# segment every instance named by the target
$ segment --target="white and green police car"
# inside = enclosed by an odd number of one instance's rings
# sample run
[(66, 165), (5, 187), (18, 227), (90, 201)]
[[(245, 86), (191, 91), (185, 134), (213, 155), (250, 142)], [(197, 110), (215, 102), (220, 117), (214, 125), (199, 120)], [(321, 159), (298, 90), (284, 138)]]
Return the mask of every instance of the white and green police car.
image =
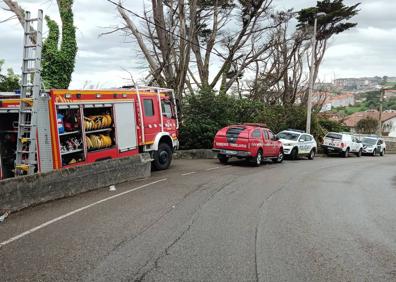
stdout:
[(311, 160), (313, 160), (317, 151), (317, 143), (312, 135), (303, 132), (298, 130), (288, 129), (290, 130), (285, 130), (277, 134), (279, 141), (281, 141), (283, 145), (283, 149), (285, 157), (288, 157), (292, 159), (296, 159), (300, 156), (307, 156)]

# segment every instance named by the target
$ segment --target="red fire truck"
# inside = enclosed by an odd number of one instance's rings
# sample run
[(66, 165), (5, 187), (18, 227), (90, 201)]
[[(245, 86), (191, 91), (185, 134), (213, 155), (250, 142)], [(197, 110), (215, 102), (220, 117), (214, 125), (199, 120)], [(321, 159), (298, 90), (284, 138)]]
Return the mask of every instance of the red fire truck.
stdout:
[[(140, 88), (105, 90), (53, 90), (40, 97), (38, 115), (37, 138), (37, 171), (41, 172), (87, 164), (103, 160), (130, 156), (143, 152), (149, 152), (153, 160), (153, 166), (159, 170), (167, 169), (172, 161), (172, 152), (178, 148), (178, 126), (177, 109), (173, 91), (169, 89), (147, 87)], [(16, 144), (17, 140), (19, 107), (20, 101), (17, 96), (7, 95), (0, 98), (0, 179), (14, 176)]]

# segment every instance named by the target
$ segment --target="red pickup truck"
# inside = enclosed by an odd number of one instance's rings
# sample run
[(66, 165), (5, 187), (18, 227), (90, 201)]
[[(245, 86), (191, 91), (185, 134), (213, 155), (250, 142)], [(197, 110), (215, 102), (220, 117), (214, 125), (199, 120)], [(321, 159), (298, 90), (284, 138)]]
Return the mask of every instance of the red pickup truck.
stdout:
[(253, 162), (258, 166), (266, 159), (272, 159), (273, 162), (281, 163), (284, 157), (282, 143), (278, 139), (265, 125), (259, 124), (250, 124), (232, 125), (228, 126), (218, 131), (215, 137), (212, 150), (218, 153), (218, 158), (221, 163), (227, 163), (231, 157), (235, 157)]

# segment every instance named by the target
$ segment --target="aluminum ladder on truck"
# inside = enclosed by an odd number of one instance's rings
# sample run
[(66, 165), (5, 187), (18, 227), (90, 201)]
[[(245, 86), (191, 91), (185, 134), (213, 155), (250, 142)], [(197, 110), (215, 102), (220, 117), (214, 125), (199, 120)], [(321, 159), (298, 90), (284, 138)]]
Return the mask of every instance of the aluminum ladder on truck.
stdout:
[[(22, 74), (18, 128), (18, 133), (15, 172), (16, 176), (28, 174), (34, 174), (37, 163), (36, 157), (37, 145), (37, 126), (38, 120), (37, 115), (39, 110), (38, 102), (41, 90), (41, 64), (42, 42), (43, 11), (39, 9), (37, 18), (31, 18), (30, 12), (25, 12), (23, 57)], [(36, 29), (31, 25), (36, 22)]]

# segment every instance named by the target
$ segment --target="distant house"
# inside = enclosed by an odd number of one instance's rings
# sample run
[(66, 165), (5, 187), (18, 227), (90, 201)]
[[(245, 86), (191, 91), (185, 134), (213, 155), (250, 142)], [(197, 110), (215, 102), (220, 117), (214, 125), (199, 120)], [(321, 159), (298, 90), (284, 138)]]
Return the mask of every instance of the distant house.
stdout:
[(382, 82), (382, 78), (380, 77), (364, 77), (362, 78), (343, 78), (335, 79), (334, 81), (334, 85), (339, 89), (350, 91), (355, 90), (359, 91), (360, 90), (366, 90), (373, 89)]
[[(361, 120), (369, 117), (374, 119), (379, 120), (379, 111), (373, 110), (368, 110), (370, 111), (361, 112), (357, 112), (351, 115), (346, 117), (343, 121), (343, 124), (350, 128), (352, 132), (356, 132), (356, 127), (358, 122)], [(383, 135), (385, 136), (396, 137), (396, 111), (385, 111), (382, 115), (382, 122), (383, 126), (382, 127)]]
[(396, 98), (396, 90), (385, 90), (385, 100), (390, 100), (388, 99)]
[(355, 95), (352, 93), (344, 93), (346, 94), (334, 95), (328, 95), (324, 103), (323, 102), (322, 112), (329, 111), (334, 108), (341, 107), (346, 107), (355, 105), (356, 101), (355, 100)]

